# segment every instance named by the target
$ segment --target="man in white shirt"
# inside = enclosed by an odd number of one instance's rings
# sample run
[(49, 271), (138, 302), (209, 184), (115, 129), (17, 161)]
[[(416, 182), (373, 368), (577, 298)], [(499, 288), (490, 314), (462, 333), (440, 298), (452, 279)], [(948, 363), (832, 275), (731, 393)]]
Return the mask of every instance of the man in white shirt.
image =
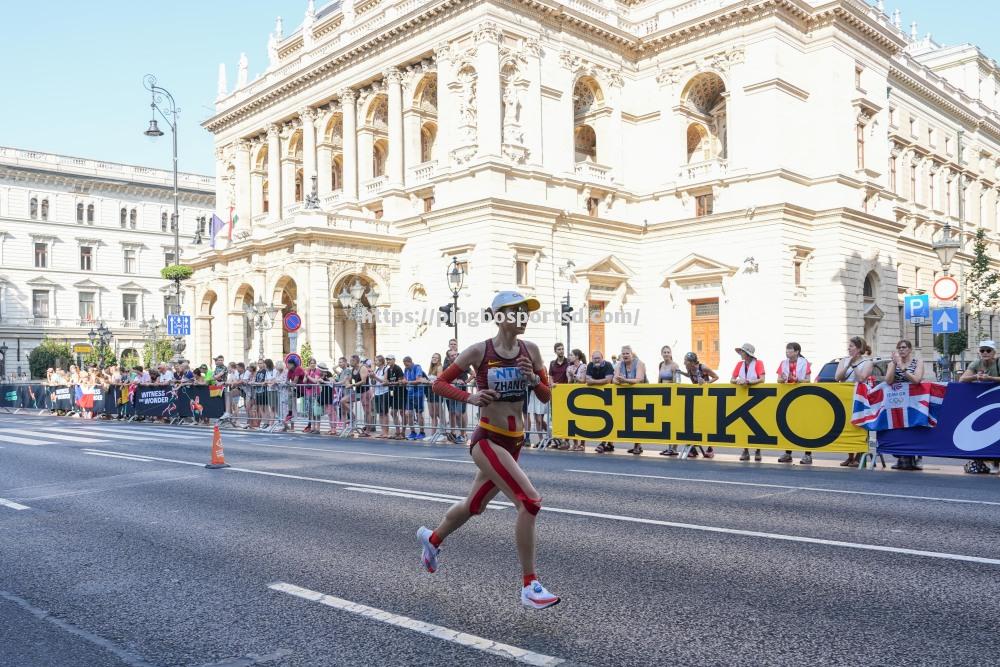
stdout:
[(174, 374), (172, 370), (165, 364), (161, 363), (158, 368), (159, 372), (159, 384), (167, 384), (174, 381)]

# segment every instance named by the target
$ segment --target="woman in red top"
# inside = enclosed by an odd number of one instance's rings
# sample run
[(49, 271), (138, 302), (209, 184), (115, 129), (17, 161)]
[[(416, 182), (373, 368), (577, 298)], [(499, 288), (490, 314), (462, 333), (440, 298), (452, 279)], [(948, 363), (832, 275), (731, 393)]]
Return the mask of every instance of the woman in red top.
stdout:
[[(536, 610), (556, 605), (561, 599), (549, 593), (539, 582), (535, 572), (535, 518), (541, 507), (541, 498), (517, 461), (524, 440), (523, 405), (529, 390), (543, 403), (550, 401), (551, 395), (540, 352), (535, 344), (517, 339), (525, 330), (529, 312), (539, 309), (539, 302), (515, 292), (498, 292), (489, 310), (498, 327), (497, 336), (466, 348), (432, 385), (433, 392), (446, 398), (473, 404), (480, 408), (480, 421), (471, 438), (470, 453), (479, 470), (468, 497), (450, 508), (434, 532), (422, 526), (416, 534), (423, 548), (422, 561), (428, 572), (435, 572), (441, 542), (473, 516), (481, 513), (501, 490), (517, 508), (516, 541), (523, 577), (521, 603)], [(475, 366), (477, 393), (470, 394), (452, 385), (461, 371)]]

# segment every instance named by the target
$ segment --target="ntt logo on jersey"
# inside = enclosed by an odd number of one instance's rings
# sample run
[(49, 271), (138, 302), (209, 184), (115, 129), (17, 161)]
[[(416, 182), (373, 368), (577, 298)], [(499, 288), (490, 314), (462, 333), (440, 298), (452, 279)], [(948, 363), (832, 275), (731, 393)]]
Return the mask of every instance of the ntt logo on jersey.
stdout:
[(763, 384), (750, 387), (723, 384), (713, 385), (679, 386), (667, 384), (602, 387), (584, 387), (560, 384), (553, 387), (553, 436), (609, 441), (780, 449), (820, 450), (843, 452), (863, 452), (867, 450), (867, 432), (849, 423), (854, 397), (854, 384)]

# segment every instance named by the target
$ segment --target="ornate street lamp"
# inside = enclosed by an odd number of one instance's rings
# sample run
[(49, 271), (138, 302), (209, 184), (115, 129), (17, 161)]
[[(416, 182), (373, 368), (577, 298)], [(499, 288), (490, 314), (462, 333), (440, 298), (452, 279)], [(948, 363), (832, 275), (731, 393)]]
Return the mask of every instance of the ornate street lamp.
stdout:
[(0, 377), (6, 376), (6, 356), (8, 348), (4, 340), (0, 345)]
[(457, 316), (458, 308), (458, 297), (464, 283), (465, 274), (458, 262), (457, 257), (453, 256), (452, 261), (446, 272), (446, 276), (449, 288), (451, 290), (453, 298), (452, 316), (454, 329), (454, 337), (457, 342), (458, 339), (458, 320)]
[(259, 341), (259, 358), (264, 358), (264, 331), (272, 327), (281, 307), (263, 302), (262, 297), (258, 296), (257, 302), (250, 304), (244, 304), (244, 314), (253, 329), (257, 330)]
[(149, 320), (141, 321), (141, 326), (144, 334), (150, 338), (152, 342), (152, 352), (150, 365), (154, 366), (159, 364), (159, 350), (158, 343), (160, 339), (159, 336), (162, 325), (155, 317), (150, 317)]
[[(172, 220), (174, 236), (174, 265), (180, 265), (179, 233), (180, 221), (179, 212), (177, 115), (178, 111), (173, 96), (165, 89), (158, 86), (156, 77), (148, 73), (143, 80), (144, 86), (151, 94), (151, 110), (159, 113), (168, 124), (172, 133), (173, 183), (173, 197), (174, 211)], [(150, 121), (149, 126), (143, 133), (153, 139), (163, 136), (164, 132), (160, 130), (155, 115)], [(175, 312), (179, 313), (181, 298), (180, 282), (175, 280), (176, 288)]]
[[(349, 290), (345, 285), (337, 298), (341, 305), (347, 312), (348, 318), (355, 321), (356, 327), (356, 337), (355, 354), (361, 357), (364, 352), (362, 333), (362, 321), (374, 313), (380, 294), (374, 286), (369, 288), (366, 293), (364, 287), (356, 277)], [(367, 297), (368, 307), (363, 304), (363, 297)]]

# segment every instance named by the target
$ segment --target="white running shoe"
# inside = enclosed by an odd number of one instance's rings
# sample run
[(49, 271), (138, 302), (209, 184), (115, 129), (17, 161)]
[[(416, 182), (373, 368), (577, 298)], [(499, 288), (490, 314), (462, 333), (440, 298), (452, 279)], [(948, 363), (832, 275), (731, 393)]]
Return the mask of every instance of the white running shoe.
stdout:
[(523, 587), (521, 595), (521, 601), (523, 605), (536, 609), (544, 609), (555, 605), (560, 602), (560, 598), (549, 593), (537, 580), (533, 580), (530, 585)]
[(424, 566), (429, 573), (434, 573), (437, 568), (437, 559), (440, 549), (432, 545), (430, 541), (433, 531), (423, 526), (417, 530), (417, 537), (422, 546), (422, 562)]

